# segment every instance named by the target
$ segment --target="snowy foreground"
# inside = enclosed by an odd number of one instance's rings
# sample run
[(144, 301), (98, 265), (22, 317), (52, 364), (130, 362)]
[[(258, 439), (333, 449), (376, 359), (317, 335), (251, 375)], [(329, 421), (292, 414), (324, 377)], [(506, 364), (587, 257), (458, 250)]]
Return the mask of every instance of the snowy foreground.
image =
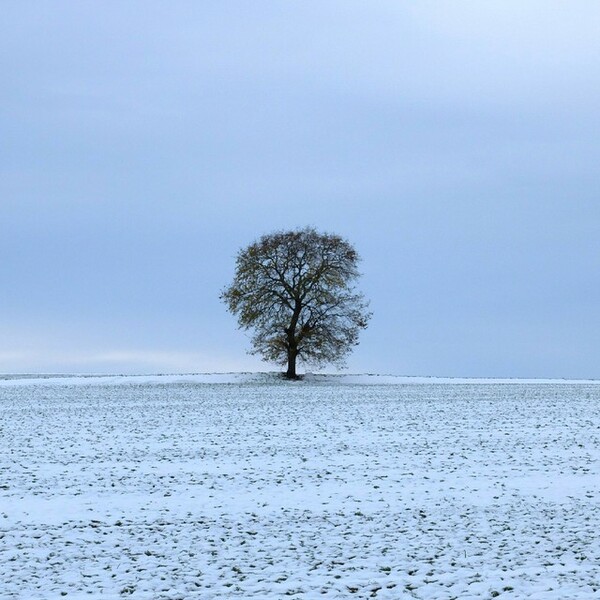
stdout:
[(539, 598), (567, 599), (600, 597), (600, 385), (593, 382), (496, 382), (423, 380), (368, 377), (311, 377), (301, 382), (282, 382), (269, 375), (66, 378), (13, 378), (0, 381), (0, 598), (142, 598), (146, 599), (281, 598)]

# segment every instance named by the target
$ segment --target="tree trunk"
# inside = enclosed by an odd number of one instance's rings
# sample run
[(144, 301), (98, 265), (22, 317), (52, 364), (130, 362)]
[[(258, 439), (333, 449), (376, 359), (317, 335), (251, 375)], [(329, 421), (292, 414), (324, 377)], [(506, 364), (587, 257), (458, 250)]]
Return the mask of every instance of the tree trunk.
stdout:
[(289, 327), (285, 330), (287, 337), (287, 357), (288, 367), (285, 375), (287, 379), (298, 379), (296, 371), (296, 364), (298, 353), (298, 340), (296, 336), (296, 329), (302, 308), (301, 302), (299, 298), (295, 299), (294, 309)]
[(285, 376), (288, 379), (298, 379), (296, 371), (297, 348), (288, 348), (288, 367)]

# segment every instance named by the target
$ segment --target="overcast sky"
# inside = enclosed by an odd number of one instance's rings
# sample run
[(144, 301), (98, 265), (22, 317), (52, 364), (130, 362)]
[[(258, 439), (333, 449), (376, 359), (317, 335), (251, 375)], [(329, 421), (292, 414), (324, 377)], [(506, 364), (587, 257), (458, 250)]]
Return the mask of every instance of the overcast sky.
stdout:
[(232, 278), (236, 252), (265, 232), (309, 225), (347, 237), (362, 255), (362, 288), (375, 316), (349, 361), (349, 371), (411, 375), (600, 378), (600, 3), (594, 1), (460, 2), (358, 1), (44, 1), (8, 0), (0, 8), (0, 372), (144, 372), (270, 370), (276, 368), (247, 355), (248, 339), (217, 299)]

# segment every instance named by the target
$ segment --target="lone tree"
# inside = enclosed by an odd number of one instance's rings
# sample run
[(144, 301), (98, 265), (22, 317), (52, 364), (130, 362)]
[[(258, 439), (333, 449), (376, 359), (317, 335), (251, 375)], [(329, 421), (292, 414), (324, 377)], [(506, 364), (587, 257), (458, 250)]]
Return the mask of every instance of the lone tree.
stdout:
[(299, 357), (306, 363), (318, 365), (329, 363), (343, 365), (343, 359), (358, 342), (358, 330), (366, 328), (371, 315), (363, 295), (355, 290), (354, 284), (359, 276), (357, 268), (359, 257), (350, 243), (337, 235), (317, 232), (313, 227), (298, 230), (272, 233), (263, 237), (238, 253), (234, 281), (222, 292), (221, 297), (231, 313), (237, 316), (240, 329), (253, 330), (251, 354), (260, 354), (264, 360), (287, 366), (286, 378), (297, 379), (296, 366)]

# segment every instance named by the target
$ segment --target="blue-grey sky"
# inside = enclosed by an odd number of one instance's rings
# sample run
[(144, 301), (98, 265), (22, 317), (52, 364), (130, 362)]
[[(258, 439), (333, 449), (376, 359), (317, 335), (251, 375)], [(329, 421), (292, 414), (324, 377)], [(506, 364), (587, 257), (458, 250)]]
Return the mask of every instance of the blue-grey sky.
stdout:
[(18, 1), (3, 2), (0, 21), (0, 372), (145, 372), (263, 370), (275, 368), (247, 355), (248, 340), (218, 300), (219, 291), (232, 279), (236, 251), (266, 232), (309, 225), (346, 236), (363, 256), (361, 288), (370, 299), (374, 318), (347, 364), (352, 372), (453, 376), (600, 377), (600, 4), (594, 1), (412, 2), (141, 1)]

